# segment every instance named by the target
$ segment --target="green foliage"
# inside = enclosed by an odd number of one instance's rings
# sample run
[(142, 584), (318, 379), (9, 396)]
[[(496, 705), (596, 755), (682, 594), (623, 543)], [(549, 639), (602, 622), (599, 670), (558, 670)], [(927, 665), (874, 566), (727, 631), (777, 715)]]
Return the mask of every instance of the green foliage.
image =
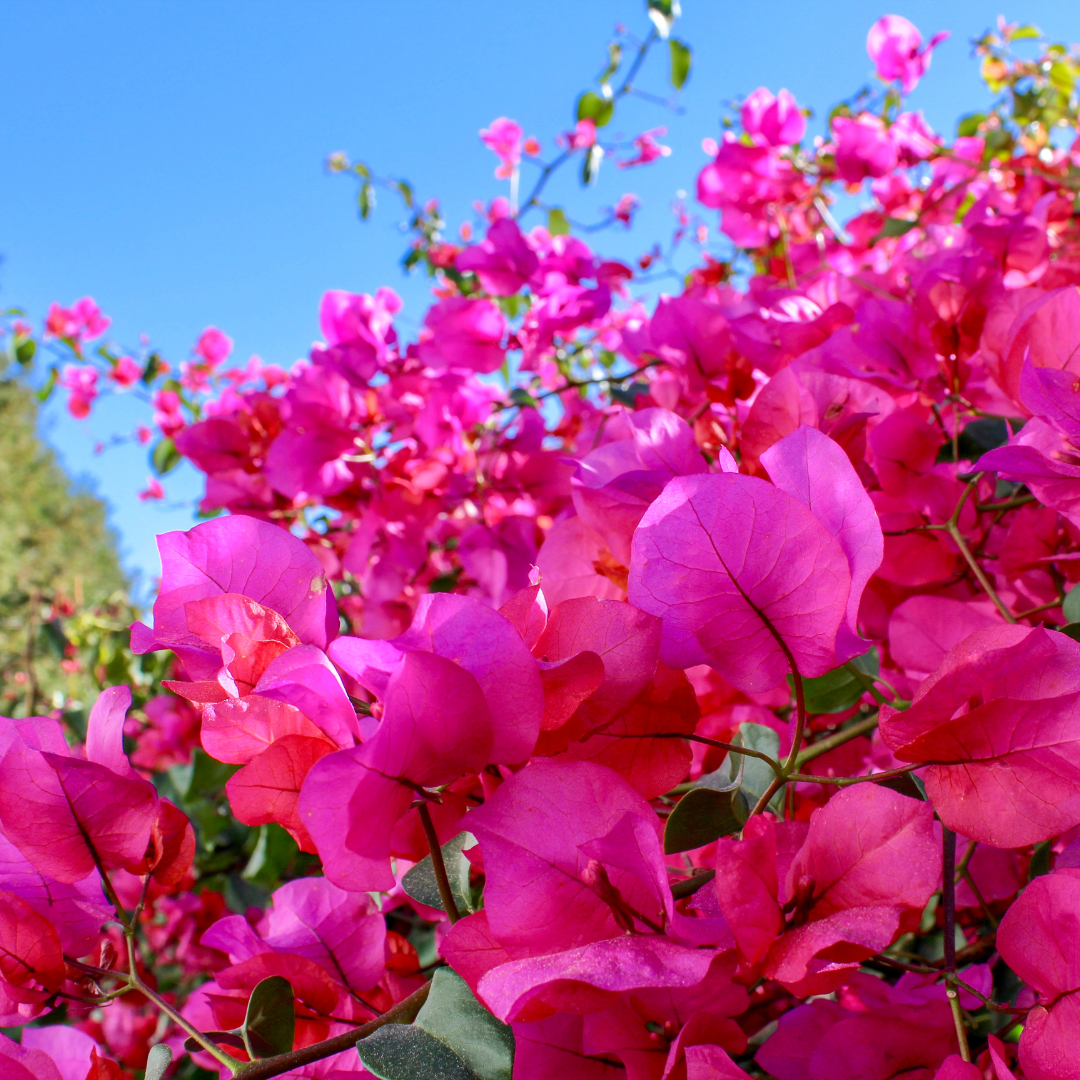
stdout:
[(365, 1069), (383, 1080), (510, 1080), (513, 1071), (514, 1039), (511, 1028), (494, 1017), (481, 1006), (462, 978), (448, 968), (435, 971), (430, 995), (412, 1025), (387, 1024), (356, 1044)]
[[(776, 774), (769, 764), (759, 758), (737, 754), (729, 754), (729, 775), (734, 783), (742, 773), (741, 793), (746, 797), (748, 806), (752, 809), (774, 780)], [(774, 760), (779, 760), (779, 737), (776, 731), (768, 726), (747, 722), (741, 725), (733, 743), (759, 752)], [(782, 789), (769, 801), (768, 808), (780, 816), (782, 808), (783, 793)]]
[(605, 97), (592, 91), (586, 91), (578, 99), (576, 110), (576, 116), (578, 120), (591, 119), (598, 129), (609, 123), (613, 115), (614, 109), (614, 101), (609, 97)]
[[(802, 679), (807, 713), (818, 715), (842, 712), (856, 705), (867, 689), (866, 680), (859, 678), (858, 672), (872, 679), (879, 674), (879, 656), (876, 648), (872, 648), (866, 654), (819, 677)], [(788, 675), (789, 686), (793, 682)]]
[(260, 981), (253, 990), (247, 1008), (243, 1031), (243, 1036), (250, 1056), (254, 1058), (266, 1058), (290, 1052), (293, 1047), (295, 1031), (295, 1016), (292, 985), (283, 976), (272, 976)]
[(60, 707), (77, 728), (102, 685), (131, 681), (137, 694), (151, 686), (161, 662), (158, 658), (134, 659), (128, 647), (128, 625), (137, 616), (126, 595), (127, 583), (118, 558), (115, 537), (106, 525), (104, 506), (96, 497), (73, 486), (37, 433), (37, 406), (34, 393), (17, 379), (0, 380), (0, 684), (0, 714), (28, 716)]
[(680, 90), (686, 82), (691, 71), (692, 53), (690, 47), (678, 39), (670, 38), (669, 43), (671, 57), (670, 80), (672, 85), (676, 90)]
[(747, 820), (750, 808), (745, 795), (740, 790), (742, 778), (741, 774), (731, 783), (719, 788), (699, 786), (684, 795), (667, 819), (664, 832), (664, 852), (668, 854), (697, 849), (720, 838), (737, 832)]
[[(454, 899), (460, 913), (467, 914), (479, 910), (479, 898), (470, 883), (470, 863), (462, 852), (466, 846), (475, 846), (476, 838), (467, 832), (462, 832), (440, 847)], [(435, 875), (432, 859), (429, 854), (408, 871), (402, 879), (402, 888), (410, 897), (431, 908), (444, 910)]]
[(167, 1044), (158, 1044), (151, 1047), (148, 1056), (144, 1080), (161, 1080), (172, 1061), (173, 1051)]

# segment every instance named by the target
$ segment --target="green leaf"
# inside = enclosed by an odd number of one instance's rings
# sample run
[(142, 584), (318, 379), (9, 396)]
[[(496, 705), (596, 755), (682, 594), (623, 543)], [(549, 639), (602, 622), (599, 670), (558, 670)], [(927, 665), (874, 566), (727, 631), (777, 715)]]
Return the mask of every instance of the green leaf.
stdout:
[[(807, 712), (817, 715), (843, 712), (856, 704), (866, 691), (864, 684), (854, 675), (845, 664), (819, 677), (803, 679), (804, 696)], [(880, 670), (878, 653), (876, 647), (851, 662), (852, 666), (867, 675), (875, 678)], [(788, 684), (794, 689), (793, 679), (788, 675)]]
[(1070, 589), (1065, 598), (1062, 608), (1063, 614), (1069, 624), (1080, 622), (1080, 584)]
[(591, 145), (585, 155), (582, 170), (582, 183), (586, 186), (594, 184), (598, 179), (600, 167), (604, 154), (603, 148), (598, 143)]
[(292, 1051), (295, 1032), (295, 1017), (293, 989), (290, 982), (282, 976), (272, 976), (259, 982), (252, 991), (248, 1004), (244, 1027), (244, 1037), (253, 1058), (267, 1058)]
[[(743, 775), (741, 791), (744, 795), (751, 810), (775, 779), (775, 772), (766, 762), (756, 758), (738, 754), (729, 754), (729, 775), (734, 782), (741, 770)], [(775, 760), (779, 760), (779, 737), (777, 732), (767, 726), (744, 721), (732, 742), (737, 745), (758, 751)], [(783, 793), (781, 788), (768, 803), (769, 808), (779, 815), (782, 809)]]
[(664, 852), (669, 854), (696, 849), (739, 830), (748, 818), (750, 808), (745, 795), (739, 790), (742, 785), (745, 756), (733, 755), (740, 758), (740, 768), (734, 780), (725, 784), (720, 770), (701, 778), (699, 785), (684, 795), (667, 819), (664, 832)]
[(672, 85), (676, 90), (680, 90), (686, 82), (691, 70), (692, 54), (691, 48), (678, 39), (670, 38), (669, 43), (671, 57), (670, 80)]
[(457, 567), (445, 574), (440, 575), (433, 579), (429, 582), (428, 591), (434, 593), (438, 593), (442, 592), (449, 593), (455, 589), (462, 571), (462, 567)]
[(297, 843), (281, 826), (274, 823), (263, 824), (259, 829), (256, 845), (241, 875), (246, 880), (272, 888), (278, 884), (284, 872), (295, 858), (299, 850)]
[(141, 380), (145, 385), (149, 385), (154, 379), (161, 369), (163, 362), (159, 353), (155, 351), (150, 354), (144, 366)]
[(966, 137), (975, 136), (978, 132), (979, 127), (986, 119), (986, 115), (981, 113), (975, 113), (964, 116), (960, 119), (957, 126), (957, 135), (961, 137)]
[(174, 469), (182, 460), (173, 440), (166, 436), (156, 444), (151, 453), (151, 464), (158, 475), (165, 475)]
[(511, 1080), (514, 1056), (514, 1039), (512, 1029), (499, 1021), (480, 1005), (462, 978), (446, 967), (435, 971), (428, 999), (411, 1025), (387, 1024), (356, 1044), (363, 1066), (381, 1080)]
[(1080, 642), (1080, 622), (1072, 622), (1066, 625), (1053, 628), (1075, 640)]
[(192, 751), (192, 759), (189, 764), (173, 766), (167, 771), (179, 794), (185, 800), (196, 797), (213, 795), (223, 790), (227, 781), (241, 767), (219, 762), (209, 756), (200, 746)]
[[(229, 1031), (221, 1031), (213, 1030), (202, 1033), (208, 1040), (220, 1046), (227, 1046), (247, 1051), (247, 1047), (242, 1037), (242, 1028)], [(196, 1053), (203, 1049), (200, 1043), (192, 1037), (185, 1039), (184, 1048), (190, 1053)]]
[[(462, 832), (441, 847), (442, 854), (453, 896), (459, 911), (463, 913), (476, 911), (478, 907), (470, 887), (469, 876), (470, 862), (462, 853), (464, 847), (472, 847), (477, 843), (472, 833)], [(409, 896), (428, 907), (443, 910), (443, 905), (434, 871), (434, 865), (429, 854), (408, 871), (402, 879), (402, 888)]]
[(55, 388), (57, 381), (57, 369), (54, 367), (49, 369), (49, 374), (45, 384), (36, 392), (37, 399), (42, 402), (47, 401)]
[(526, 389), (522, 387), (516, 387), (510, 393), (509, 397), (511, 402), (516, 405), (535, 408), (538, 404), (534, 396)]
[(173, 1054), (171, 1047), (166, 1044), (156, 1044), (150, 1048), (144, 1074), (145, 1080), (162, 1080), (172, 1060)]
[(1049, 74), (1051, 84), (1070, 95), (1074, 87), (1076, 75), (1072, 67), (1068, 62), (1058, 62), (1052, 63)]
[(1049, 873), (1053, 840), (1048, 840), (1035, 845), (1030, 860), (1028, 874), (1029, 881)]
[(556, 207), (549, 210), (548, 215), (548, 222), (547, 226), (549, 234), (553, 236), (560, 235), (568, 235), (570, 232), (570, 226), (565, 213), (561, 208)]
[(674, 23), (681, 13), (681, 9), (678, 0), (648, 0), (648, 15), (662, 38), (667, 39)]
[(899, 237), (904, 235), (919, 224), (917, 220), (909, 220), (889, 217), (885, 219), (883, 227), (881, 231), (878, 235), (881, 237)]
[(367, 221), (370, 217), (375, 204), (375, 194), (373, 186), (370, 182), (364, 182), (360, 187), (358, 195), (358, 208), (361, 219)]
[(1009, 41), (1014, 41), (1026, 39), (1037, 39), (1042, 36), (1041, 31), (1034, 25), (1030, 24), (1016, 28), (1009, 36)]
[(578, 99), (576, 111), (577, 120), (591, 119), (598, 128), (610, 123), (614, 110), (614, 102), (592, 91), (586, 91)]
[(31, 338), (27, 338), (20, 343), (15, 348), (15, 357), (18, 363), (24, 366), (28, 365), (32, 362), (37, 350), (37, 344), (35, 340)]

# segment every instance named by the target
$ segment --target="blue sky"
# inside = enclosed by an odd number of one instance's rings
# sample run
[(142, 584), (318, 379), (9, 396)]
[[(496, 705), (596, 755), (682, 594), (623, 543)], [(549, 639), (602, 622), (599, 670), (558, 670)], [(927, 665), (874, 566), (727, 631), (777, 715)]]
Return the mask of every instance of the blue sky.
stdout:
[[(352, 184), (322, 170), (326, 153), (341, 149), (383, 173), (409, 178), (421, 198), (439, 196), (452, 229), (472, 215), (471, 203), (505, 192), (476, 133), (494, 117), (508, 114), (550, 149), (555, 133), (571, 125), (573, 103), (600, 70), (615, 22), (645, 32), (644, 3), (639, 0), (400, 0), (393, 4), (362, 0), (7, 0), (3, 6), (4, 74), (0, 103), (5, 159), (0, 179), (0, 299), (40, 319), (50, 301), (93, 295), (114, 321), (109, 337), (131, 348), (143, 332), (172, 359), (181, 360), (205, 325), (218, 325), (234, 338), (240, 360), (253, 353), (286, 366), (306, 352), (317, 333), (317, 301), (327, 287), (367, 292), (388, 283), (406, 299), (402, 325), (407, 333), (423, 314), (428, 284), (400, 271), (402, 213), (388, 195), (381, 196), (374, 223), (357, 222)], [(601, 233), (593, 242), (605, 254), (630, 258), (671, 233), (670, 203), (679, 189), (692, 193), (704, 136), (717, 136), (721, 107), (760, 85), (787, 87), (820, 115), (868, 81), (873, 71), (864, 49), (866, 30), (887, 9), (909, 17), (925, 34), (953, 31), (911, 101), (937, 129), (951, 134), (956, 117), (985, 103), (969, 43), (999, 15), (997, 0), (916, 0), (883, 10), (878, 0), (807, 2), (687, 0), (676, 34), (694, 48), (694, 67), (677, 115), (640, 100), (630, 101), (613, 126), (628, 137), (647, 127), (668, 126), (672, 156), (643, 171), (604, 167), (599, 185), (581, 193), (570, 173), (552, 185), (551, 195), (586, 220), (630, 190), (645, 204), (633, 232)], [(128, 430), (146, 414), (132, 399), (112, 399), (85, 425), (70, 421), (58, 400), (45, 409), (42, 428), (69, 470), (108, 501), (127, 566), (151, 578), (158, 568), (153, 533), (189, 526), (199, 480), (190, 470), (169, 477), (170, 507), (136, 501), (148, 473), (145, 450), (129, 445), (95, 457), (94, 442)], [(1006, 16), (1036, 23), (1055, 39), (1080, 39), (1080, 9), (1070, 0), (1029, 0)], [(657, 55), (638, 85), (666, 94), (665, 56)]]

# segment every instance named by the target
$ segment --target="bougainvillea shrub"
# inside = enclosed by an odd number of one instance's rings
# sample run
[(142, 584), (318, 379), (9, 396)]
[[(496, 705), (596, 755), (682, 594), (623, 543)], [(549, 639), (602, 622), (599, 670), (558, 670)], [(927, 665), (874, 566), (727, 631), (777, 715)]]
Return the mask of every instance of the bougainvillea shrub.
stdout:
[[(650, 51), (666, 51), (676, 91), (690, 74), (691, 49), (674, 35), (678, 5), (651, 0), (647, 37), (621, 32), (597, 89), (584, 93), (551, 155), (506, 116), (479, 133), (510, 193), (483, 208), (484, 228), (448, 240), (439, 207), (337, 153), (329, 166), (356, 179), (364, 218), (377, 185), (394, 187), (409, 207), (414, 238), (405, 262), (431, 274), (434, 298), (412, 338), (395, 327), (399, 297), (328, 291), (318, 312), (322, 341), (290, 369), (229, 365), (231, 340), (208, 328), (184, 363), (92, 344), (109, 324), (90, 298), (48, 312), (40, 356), (65, 356), (48, 377), (80, 418), (102, 392), (142, 385), (153, 397), (153, 464), (162, 477), (183, 457), (206, 476), (198, 525), (159, 537), (162, 572), (151, 623), (131, 626), (132, 653), (164, 657), (167, 692), (130, 717), (131, 689), (107, 688), (77, 740), (58, 715), (17, 718), (0, 726), (0, 1006), (5, 1076), (84, 1080), (144, 1075), (487, 1080), (715, 1080), (749, 1076), (791, 1080), (1069, 1080), (1080, 1076), (1080, 400), (1080, 142), (1076, 142), (1078, 53), (1004, 20), (975, 44), (995, 104), (944, 138), (904, 104), (940, 44), (894, 14), (871, 27), (866, 45), (879, 81), (832, 111), (812, 138), (805, 109), (785, 88), (749, 93), (697, 176), (698, 211), (679, 205), (676, 237), (630, 264), (601, 256), (544, 193), (557, 167), (636, 169), (668, 155), (657, 127), (623, 144), (605, 133)], [(8, 325), (13, 358), (30, 367), (37, 342), (28, 323)], [(629, 226), (638, 200), (628, 193), (607, 214), (608, 225)], [(677, 288), (650, 295), (657, 266)], [(676, 275), (676, 248), (694, 264)]]

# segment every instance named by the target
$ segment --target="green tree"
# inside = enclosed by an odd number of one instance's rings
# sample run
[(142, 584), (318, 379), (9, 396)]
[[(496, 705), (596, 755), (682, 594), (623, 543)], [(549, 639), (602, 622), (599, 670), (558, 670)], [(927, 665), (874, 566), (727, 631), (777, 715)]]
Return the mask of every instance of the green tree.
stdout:
[(76, 722), (103, 684), (126, 680), (133, 660), (127, 650), (127, 627), (133, 613), (127, 594), (127, 581), (118, 557), (116, 537), (106, 524), (105, 506), (98, 498), (74, 485), (37, 432), (38, 404), (33, 391), (19, 378), (0, 379), (0, 713), (13, 716), (31, 715), (58, 708)]

